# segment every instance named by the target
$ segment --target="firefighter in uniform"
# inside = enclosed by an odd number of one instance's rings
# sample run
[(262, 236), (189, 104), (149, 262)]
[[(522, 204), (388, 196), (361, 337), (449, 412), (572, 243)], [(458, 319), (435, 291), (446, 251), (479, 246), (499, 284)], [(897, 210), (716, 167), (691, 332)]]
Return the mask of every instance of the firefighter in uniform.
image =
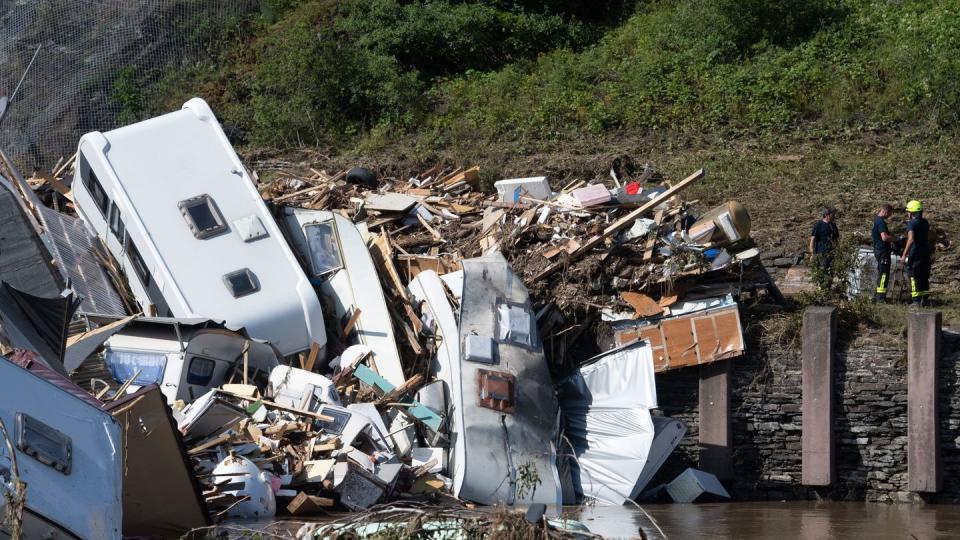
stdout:
[(921, 202), (916, 200), (910, 200), (905, 208), (909, 218), (907, 225), (907, 239), (902, 256), (910, 282), (911, 298), (911, 303), (918, 305), (926, 305), (929, 293), (929, 282), (932, 250), (929, 238), (930, 227), (928, 222), (922, 215), (923, 210)]
[(873, 221), (872, 234), (873, 250), (877, 263), (878, 270), (876, 288), (874, 298), (874, 302), (886, 302), (887, 289), (890, 281), (891, 257), (895, 238), (890, 235), (886, 220), (893, 214), (893, 207), (889, 204), (884, 204), (879, 210)]

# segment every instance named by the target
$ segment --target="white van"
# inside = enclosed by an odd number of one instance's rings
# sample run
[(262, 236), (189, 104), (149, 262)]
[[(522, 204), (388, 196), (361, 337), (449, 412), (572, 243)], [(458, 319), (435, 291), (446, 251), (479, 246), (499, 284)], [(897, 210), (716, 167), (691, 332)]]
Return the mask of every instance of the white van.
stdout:
[(326, 340), (321, 307), (311, 285), (205, 100), (193, 98), (178, 111), (104, 133), (92, 132), (80, 138), (73, 192), (78, 211), (86, 226), (101, 239), (123, 267), (132, 290), (145, 314), (153, 316), (223, 320), (232, 327), (243, 326), (251, 337), (271, 342), (286, 356), (309, 349), (315, 341), (323, 350)]

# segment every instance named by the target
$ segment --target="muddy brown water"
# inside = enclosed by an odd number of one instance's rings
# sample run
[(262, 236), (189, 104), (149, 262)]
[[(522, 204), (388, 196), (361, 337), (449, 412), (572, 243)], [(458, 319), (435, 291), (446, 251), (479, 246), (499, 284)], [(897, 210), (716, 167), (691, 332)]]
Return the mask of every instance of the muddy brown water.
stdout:
[[(600, 506), (580, 508), (566, 507), (563, 512), (564, 516), (579, 520), (593, 532), (609, 538), (636, 538), (682, 540), (834, 540), (859, 539), (882, 540), (923, 540), (960, 539), (960, 505), (893, 505), (847, 502), (751, 502), (695, 504), (647, 504), (641, 508)], [(263, 522), (229, 521), (224, 531), (231, 538), (247, 538), (250, 530), (262, 531), (264, 538), (292, 538), (303, 522), (294, 518)], [(323, 523), (331, 518), (311, 520)]]
[[(745, 502), (741, 503), (644, 505), (642, 511), (627, 507), (599, 507), (583, 509), (578, 517), (593, 531), (610, 537), (623, 538), (637, 537), (641, 527), (649, 539), (662, 538), (657, 527), (671, 540), (702, 539), (746, 539), (808, 540), (847, 539), (912, 539), (923, 540), (960, 538), (960, 505), (895, 505), (843, 502)], [(643, 512), (653, 517), (654, 525)]]

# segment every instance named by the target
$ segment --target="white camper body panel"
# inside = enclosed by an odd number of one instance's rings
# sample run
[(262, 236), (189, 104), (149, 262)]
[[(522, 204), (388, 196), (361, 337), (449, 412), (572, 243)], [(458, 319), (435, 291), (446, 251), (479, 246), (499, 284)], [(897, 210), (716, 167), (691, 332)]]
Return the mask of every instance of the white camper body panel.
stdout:
[[(179, 339), (172, 325), (159, 323), (150, 327), (139, 326), (126, 329), (110, 337), (105, 344), (105, 354), (108, 366), (116, 376), (114, 362), (121, 359), (134, 364), (124, 371), (131, 378), (138, 369), (142, 370), (139, 379), (128, 387), (127, 393), (132, 393), (149, 384), (158, 384), (169, 405), (178, 400), (190, 403), (228, 381), (234, 369), (234, 362), (241, 361), (244, 347), (249, 341), (248, 360), (248, 373), (252, 376), (258, 369), (266, 379), (281, 359), (270, 345), (247, 339), (242, 336), (227, 330), (213, 328), (194, 331), (182, 330)], [(242, 366), (235, 381), (242, 382)], [(162, 364), (157, 371), (153, 369), (159, 360)]]
[[(152, 304), (157, 315), (184, 318), (200, 317), (226, 321), (231, 326), (243, 326), (252, 337), (272, 342), (285, 356), (306, 350), (315, 342), (322, 346), (327, 343), (320, 304), (308, 281), (208, 105), (198, 97), (187, 102), (181, 110), (104, 133), (86, 133), (79, 142), (77, 173), (73, 186), (78, 212), (89, 229), (102, 239), (116, 259), (121, 262), (138, 302), (148, 315)], [(253, 293), (243, 287), (236, 295), (227, 285), (227, 276), (238, 272), (248, 276)], [(191, 209), (207, 211), (190, 223)]]
[[(461, 377), (460, 348), (458, 321), (445, 291), (445, 284), (433, 270), (425, 270), (417, 275), (407, 286), (415, 300), (422, 303), (422, 311), (425, 325), (432, 326), (440, 342), (435, 359), (431, 364), (429, 372), (446, 386), (446, 400), (449, 405), (445, 411), (448, 432), (452, 434), (460, 433), (464, 424), (463, 407), (459, 406), (464, 400)], [(448, 475), (453, 479), (453, 495), (458, 497), (464, 482), (466, 454), (464, 436), (451, 437), (453, 447), (447, 455)], [(462, 289), (454, 294), (462, 294)]]
[[(0, 357), (0, 415), (13, 441), (20, 479), (26, 483), (26, 515), (31, 532), (43, 531), (44, 537), (58, 527), (80, 538), (119, 539), (122, 534), (122, 442), (121, 427), (109, 413), (74, 395), (50, 381)], [(57, 438), (68, 437), (70, 442), (69, 474), (65, 474), (18, 449), (18, 415), (26, 415), (58, 433)], [(11, 462), (6, 445), (0, 443), (0, 516), (4, 509), (4, 477), (10, 473)], [(49, 538), (63, 537), (53, 532)], [(48, 441), (35, 441), (46, 447)]]
[[(360, 310), (360, 315), (353, 328), (361, 343), (371, 348), (377, 371), (395, 386), (400, 386), (405, 380), (393, 328), (393, 324), (374, 263), (357, 227), (349, 220), (334, 212), (295, 208), (284, 208), (284, 221), (292, 244), (304, 262), (304, 269), (318, 286), (327, 310), (332, 310), (343, 328), (355, 308)], [(321, 227), (324, 237), (316, 236), (310, 227)]]

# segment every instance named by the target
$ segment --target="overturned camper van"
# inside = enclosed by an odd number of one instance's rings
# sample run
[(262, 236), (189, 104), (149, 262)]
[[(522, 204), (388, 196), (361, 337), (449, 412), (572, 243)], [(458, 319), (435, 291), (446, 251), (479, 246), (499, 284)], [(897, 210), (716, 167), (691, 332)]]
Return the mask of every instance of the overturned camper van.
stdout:
[(139, 317), (121, 320), (107, 328), (95, 330), (68, 345), (65, 357), (65, 369), (74, 370), (103, 344), (105, 362), (113, 377), (121, 384), (127, 383), (129, 393), (151, 384), (158, 384), (169, 405), (179, 400), (188, 403), (225, 383), (251, 381), (267, 385), (270, 374), (283, 358), (271, 344), (251, 339), (242, 332), (232, 330), (219, 323), (203, 319), (184, 319)]
[(244, 327), (252, 337), (271, 342), (286, 356), (326, 343), (321, 306), (314, 291), (207, 103), (194, 97), (181, 110), (104, 133), (91, 132), (80, 138), (73, 190), (78, 212), (88, 228), (98, 236), (121, 264), (139, 304), (146, 315), (188, 318), (211, 318)]
[(410, 287), (416, 299), (421, 301), (435, 332), (442, 333), (444, 346), (438, 351), (438, 361), (432, 370), (445, 383), (449, 400), (447, 408), (448, 429), (453, 435), (453, 447), (447, 451), (454, 495), (484, 504), (560, 504), (562, 496), (556, 461), (559, 420), (559, 411), (527, 291), (500, 253), (493, 253), (479, 258), (463, 260), (462, 290), (453, 291), (453, 297), (462, 296), (458, 328), (439, 279), (430, 271), (420, 273)]
[(358, 229), (350, 220), (332, 212), (288, 207), (283, 209), (283, 223), (294, 249), (303, 261), (304, 268), (318, 289), (325, 312), (335, 317), (339, 333), (346, 329), (348, 334), (341, 338), (346, 345), (363, 344), (371, 349), (376, 370), (395, 386), (402, 384), (405, 379), (391, 319), (374, 263)]

